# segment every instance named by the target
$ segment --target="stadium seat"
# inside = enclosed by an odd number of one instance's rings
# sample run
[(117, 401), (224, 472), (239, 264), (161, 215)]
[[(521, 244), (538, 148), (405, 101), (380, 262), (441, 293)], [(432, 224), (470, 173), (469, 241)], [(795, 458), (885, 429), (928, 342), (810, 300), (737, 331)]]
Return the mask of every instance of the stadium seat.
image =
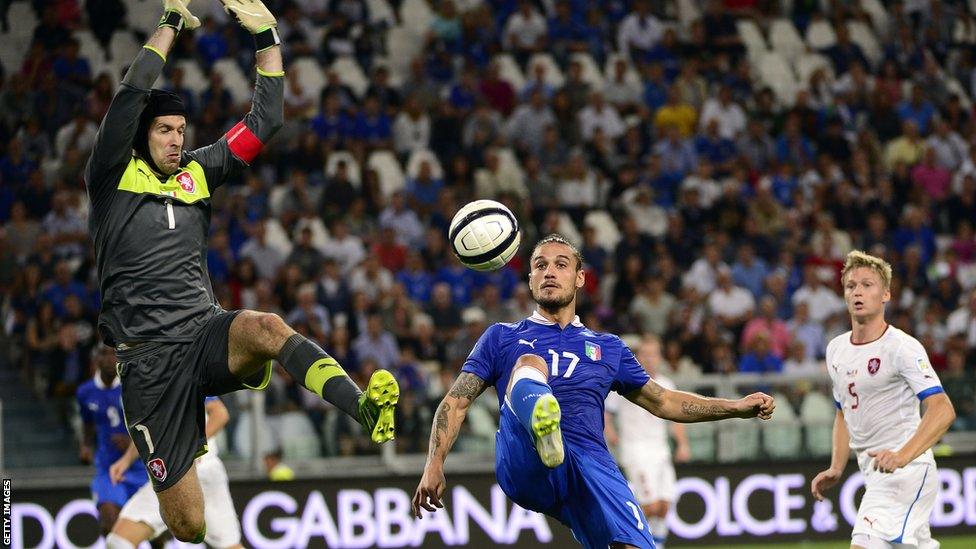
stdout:
[(399, 78), (407, 78), (411, 61), (422, 52), (424, 43), (422, 38), (414, 34), (404, 26), (396, 26), (386, 31), (386, 43), (391, 71), (397, 74)]
[(235, 59), (229, 58), (217, 60), (212, 67), (213, 71), (218, 72), (222, 76), (224, 85), (232, 97), (235, 103), (249, 102), (252, 95), (252, 86), (238, 65)]
[[(79, 29), (72, 34), (79, 41), (79, 56), (88, 59), (89, 63), (93, 65), (104, 63), (104, 52), (91, 31), (86, 29)], [(13, 7), (22, 4), (14, 4), (11, 9), (13, 12)], [(17, 64), (13, 66), (20, 66), (20, 60)], [(5, 47), (0, 50), (6, 50), (6, 44)]]
[(507, 147), (499, 147), (494, 149), (494, 150), (498, 157), (500, 166), (501, 169), (510, 171), (516, 173), (524, 177), (524, 172), (519, 161), (516, 156), (514, 149)]
[[(869, 61), (873, 66), (877, 66), (882, 59), (883, 52), (871, 27), (861, 21), (851, 21), (847, 23), (852, 42), (860, 46)], [(869, 72), (872, 67), (865, 67)]]
[(769, 41), (771, 49), (780, 54), (789, 60), (793, 60), (806, 51), (806, 46), (793, 24), (790, 20), (783, 18), (772, 20), (769, 30)]
[[(127, 10), (126, 16), (126, 20), (130, 28), (134, 30), (138, 30), (150, 35), (154, 32), (158, 25), (159, 21), (159, 13), (155, 10), (146, 8), (148, 4), (146, 0), (122, 0)], [(204, 14), (198, 13), (196, 7), (194, 7), (195, 14), (203, 20)]]
[(605, 210), (594, 210), (587, 213), (584, 219), (584, 226), (593, 227), (596, 233), (596, 240), (599, 245), (607, 250), (614, 250), (621, 238), (619, 230), (609, 212)]
[(967, 110), (971, 108), (972, 104), (971, 99), (964, 88), (956, 78), (946, 76), (945, 83), (949, 92), (957, 94), (960, 98), (960, 102), (963, 108)]
[(142, 44), (138, 42), (130, 31), (123, 30), (114, 33), (110, 43), (110, 50), (112, 58), (109, 64), (114, 68), (116, 73), (119, 73), (129, 65), (142, 48)]
[(685, 426), (686, 432), (689, 442), (692, 461), (705, 461), (710, 462), (715, 459), (716, 443), (715, 438), (716, 424), (708, 422), (692, 423)]
[(396, 23), (396, 17), (394, 11), (387, 0), (367, 0), (366, 3), (369, 14), (369, 23), (373, 26), (384, 26), (387, 28), (393, 27)]
[(362, 97), (366, 91), (369, 85), (369, 81), (361, 68), (354, 58), (350, 57), (340, 57), (333, 62), (330, 69), (336, 72), (343, 83), (350, 87), (357, 96)]
[[(237, 453), (243, 456), (248, 456), (253, 455), (255, 443), (253, 436), (253, 417), (251, 411), (241, 411), (238, 415), (234, 425), (233, 434), (234, 446)], [(258, 454), (263, 456), (275, 446), (277, 441), (272, 439), (276, 433), (269, 424), (265, 415), (265, 420), (263, 424), (260, 428), (262, 434), (260, 446), (257, 450)]]
[(889, 27), (889, 17), (885, 7), (880, 0), (860, 0), (861, 8), (871, 17), (872, 26), (879, 36), (885, 36)]
[(267, 218), (264, 223), (266, 236), (266, 241), (269, 246), (276, 248), (283, 257), (287, 257), (292, 251), (293, 245), (289, 238), (287, 233), (277, 218)]
[(823, 456), (830, 455), (832, 447), (832, 437), (833, 423), (837, 410), (833, 401), (822, 393), (815, 391), (810, 391), (803, 400), (800, 410), (800, 417), (805, 427), (805, 443), (807, 454), (814, 456)]
[(822, 68), (826, 69), (829, 76), (833, 77), (834, 72), (833, 67), (829, 59), (821, 54), (813, 53), (808, 53), (801, 56), (795, 60), (794, 65), (799, 83), (802, 87), (806, 87), (809, 83), (811, 75), (819, 69)]
[(676, 4), (677, 16), (680, 23), (683, 28), (688, 28), (693, 22), (701, 17), (701, 12), (698, 6), (701, 3), (696, 0), (677, 0)]
[(416, 36), (425, 36), (429, 29), (434, 17), (434, 13), (426, 0), (404, 0), (400, 6), (400, 16), (404, 26), (408, 29)]
[(424, 149), (425, 150), (416, 150), (411, 153), (407, 162), (406, 173), (408, 177), (413, 178), (418, 174), (421, 162), (425, 160), (430, 162), (434, 178), (442, 178), (444, 174), (443, 168), (438, 158), (432, 151)]
[(371, 153), (367, 161), (367, 167), (376, 172), (379, 180), (380, 189), (384, 199), (388, 199), (391, 194), (395, 191), (404, 188), (405, 184), (405, 176), (402, 168), (396, 157), (392, 152), (383, 150), (378, 150)]
[(556, 228), (556, 232), (564, 236), (570, 242), (577, 246), (581, 246), (583, 240), (580, 232), (571, 218), (566, 212), (559, 212), (559, 216)]
[(313, 58), (303, 57), (292, 62), (289, 68), (289, 72), (296, 72), (299, 82), (306, 92), (317, 101), (321, 91), (324, 87), (326, 83), (325, 75), (323, 74), (320, 63)]
[(510, 54), (498, 54), (492, 60), (499, 65), (499, 75), (501, 79), (507, 82), (516, 90), (520, 90), (524, 88), (525, 84), (525, 78), (521, 70), (518, 65)]
[(186, 87), (197, 94), (201, 94), (209, 85), (206, 77), (197, 62), (192, 60), (179, 60), (174, 64), (183, 70), (184, 78), (183, 82)]
[(756, 459), (760, 454), (760, 437), (761, 427), (755, 420), (730, 420), (722, 425), (722, 429), (718, 429), (718, 452), (716, 457), (718, 462), (733, 462)]
[(637, 84), (643, 86), (642, 80), (640, 75), (637, 71), (632, 63), (624, 56), (614, 53), (609, 55), (608, 56), (604, 68), (605, 80), (608, 81), (612, 79), (614, 75), (614, 67), (618, 59), (623, 59), (627, 64), (627, 69), (625, 73), (625, 82), (632, 84)]
[(321, 251), (327, 244), (330, 237), (329, 233), (324, 223), (320, 217), (316, 216), (301, 217), (295, 224), (292, 234), (292, 240), (297, 241), (301, 233), (305, 228), (309, 228), (312, 233), (312, 245)]
[(298, 411), (291, 411), (275, 416), (270, 416), (269, 421), (277, 432), (285, 459), (307, 459), (321, 456), (319, 439), (311, 422), (305, 413)]
[[(9, 35), (4, 35), (2, 47), (0, 47), (0, 63), (6, 70), (8, 75), (15, 72), (22, 64), (30, 48), (30, 36), (19, 36), (11, 34)], [(88, 58), (94, 69), (95, 63), (92, 57), (85, 55), (81, 55)], [(101, 54), (99, 49), (98, 59), (101, 59)]]
[(546, 83), (555, 88), (560, 88), (563, 84), (565, 79), (562, 71), (557, 64), (551, 54), (545, 53), (536, 53), (530, 59), (527, 65), (527, 72), (528, 78), (531, 78), (535, 65), (542, 64), (546, 67), (545, 75)]
[(806, 43), (811, 49), (820, 50), (831, 46), (836, 43), (836, 34), (830, 22), (825, 19), (811, 21), (807, 28), (806, 33)]
[(347, 151), (332, 151), (329, 155), (326, 161), (325, 173), (327, 177), (331, 177), (335, 174), (339, 161), (345, 161), (347, 165), (350, 181), (357, 188), (361, 187), (362, 176), (361, 175), (361, 167), (352, 154)]
[(767, 50), (766, 42), (761, 31), (755, 22), (750, 19), (738, 19), (737, 24), (738, 34), (743, 44), (746, 48), (751, 58), (758, 55)]
[(788, 106), (793, 104), (798, 86), (793, 72), (784, 57), (778, 51), (767, 51), (756, 65), (761, 81), (772, 89), (780, 103)]
[(770, 420), (762, 423), (763, 433), (763, 448), (767, 456), (779, 459), (794, 459), (800, 456), (802, 444), (802, 424), (798, 419), (786, 395), (778, 393), (773, 395), (777, 403), (776, 411)]
[(582, 79), (586, 82), (590, 84), (592, 89), (597, 90), (602, 90), (604, 86), (604, 79), (602, 74), (592, 56), (588, 53), (582, 52), (572, 54), (572, 60), (580, 63), (582, 70)]

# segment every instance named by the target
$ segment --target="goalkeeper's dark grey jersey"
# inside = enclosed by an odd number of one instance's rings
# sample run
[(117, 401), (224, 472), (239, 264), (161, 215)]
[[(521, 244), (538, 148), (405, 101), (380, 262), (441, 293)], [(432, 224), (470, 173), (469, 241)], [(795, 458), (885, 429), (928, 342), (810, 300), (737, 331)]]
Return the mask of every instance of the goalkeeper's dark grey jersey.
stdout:
[(283, 74), (258, 74), (251, 112), (216, 143), (182, 154), (179, 170), (164, 180), (156, 176), (148, 163), (133, 154), (133, 142), (141, 113), (148, 100), (151, 87), (163, 68), (163, 58), (147, 47), (138, 54), (122, 82), (101, 125), (85, 174), (91, 205), (89, 227), (96, 255), (102, 302), (98, 326), (107, 345), (151, 341), (170, 342), (191, 341), (202, 326), (221, 309), (214, 296), (207, 268), (207, 241), (211, 212), (211, 200), (214, 190), (249, 163), (283, 122)]

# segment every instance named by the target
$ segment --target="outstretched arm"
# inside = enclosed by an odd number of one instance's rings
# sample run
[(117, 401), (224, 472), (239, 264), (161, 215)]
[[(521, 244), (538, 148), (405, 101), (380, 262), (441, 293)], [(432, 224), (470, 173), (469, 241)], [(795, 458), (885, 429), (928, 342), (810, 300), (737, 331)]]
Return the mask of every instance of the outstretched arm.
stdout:
[(147, 102), (151, 88), (161, 72), (167, 56), (174, 43), (180, 29), (199, 27), (199, 20), (191, 14), (187, 8), (188, 0), (164, 0), (164, 12), (157, 29), (134, 59), (122, 81), (99, 128), (86, 169), (85, 178), (91, 199), (96, 202), (113, 189), (118, 182), (106, 178), (112, 170), (129, 161), (133, 144), (141, 113)]
[(710, 398), (687, 392), (667, 389), (651, 379), (640, 389), (625, 396), (630, 400), (658, 417), (677, 422), (686, 423), (708, 421), (730, 418), (747, 418), (758, 417), (765, 420), (770, 418), (775, 407), (773, 398), (763, 393), (755, 393), (737, 400)]
[(226, 12), (238, 19), (239, 24), (254, 35), (256, 51), (256, 83), (250, 111), (217, 142), (195, 150), (191, 154), (205, 169), (209, 189), (212, 191), (224, 183), (234, 171), (249, 165), (283, 124), (284, 110), (284, 67), (276, 27), (276, 20), (260, 0), (220, 0)]
[(414, 496), (412, 505), (415, 516), (421, 518), (421, 508), (430, 511), (444, 507), (441, 501), (446, 485), (443, 468), (447, 455), (456, 440), (470, 404), (486, 389), (488, 383), (474, 374), (462, 372), (438, 407), (434, 417), (427, 458), (423, 476)]

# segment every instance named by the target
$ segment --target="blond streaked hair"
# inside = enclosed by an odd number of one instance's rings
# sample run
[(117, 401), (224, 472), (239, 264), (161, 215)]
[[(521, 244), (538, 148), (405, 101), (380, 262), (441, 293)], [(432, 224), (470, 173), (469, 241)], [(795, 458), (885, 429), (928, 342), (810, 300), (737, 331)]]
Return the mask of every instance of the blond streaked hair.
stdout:
[(887, 290), (890, 286), (892, 275), (892, 267), (888, 262), (881, 258), (871, 255), (860, 250), (854, 250), (847, 254), (841, 278), (842, 284), (846, 282), (848, 276), (854, 269), (861, 268), (868, 268), (876, 272), (881, 279), (882, 285)]

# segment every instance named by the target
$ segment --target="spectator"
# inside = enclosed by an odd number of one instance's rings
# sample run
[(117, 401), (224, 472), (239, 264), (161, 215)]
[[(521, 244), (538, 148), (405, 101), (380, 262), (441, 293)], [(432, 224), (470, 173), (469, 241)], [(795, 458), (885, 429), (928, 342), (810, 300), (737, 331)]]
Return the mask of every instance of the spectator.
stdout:
[(534, 90), (529, 95), (529, 102), (518, 106), (507, 122), (507, 129), (508, 137), (521, 149), (539, 154), (545, 146), (547, 132), (551, 129), (553, 137), (558, 140), (558, 134), (555, 130), (556, 120), (552, 109), (547, 105), (545, 94), (540, 90)]
[(805, 304), (809, 313), (810, 320), (817, 323), (825, 323), (830, 316), (842, 312), (845, 308), (843, 300), (829, 287), (823, 284), (821, 275), (816, 266), (807, 264), (803, 272), (803, 285), (799, 287), (792, 297), (793, 304), (796, 309), (795, 315), (799, 316), (801, 304)]
[(645, 57), (663, 37), (664, 28), (658, 18), (651, 13), (649, 2), (645, 0), (636, 0), (632, 5), (633, 12), (624, 18), (619, 27), (617, 37), (617, 48), (620, 53), (635, 62), (643, 61)]
[(752, 315), (755, 308), (755, 300), (749, 291), (733, 284), (731, 272), (727, 267), (719, 268), (716, 283), (716, 288), (709, 294), (707, 302), (709, 310), (725, 327), (735, 332), (739, 332)]
[(659, 337), (663, 337), (667, 331), (669, 318), (677, 304), (675, 297), (665, 291), (663, 280), (656, 276), (650, 276), (640, 290), (640, 292), (630, 304), (629, 312), (634, 317), (641, 332), (654, 334)]
[(421, 105), (417, 96), (411, 95), (407, 99), (401, 112), (397, 116), (392, 127), (394, 149), (401, 157), (405, 157), (411, 152), (428, 149), (430, 139), (431, 124), (430, 117), (421, 109)]
[(503, 165), (498, 151), (493, 149), (485, 152), (485, 167), (477, 170), (474, 178), (475, 192), (478, 197), (495, 199), (504, 193), (509, 193), (521, 198), (526, 198), (529, 194), (524, 182), (523, 174), (510, 166)]
[(252, 260), (260, 277), (269, 280), (274, 279), (280, 266), (284, 263), (285, 256), (277, 247), (268, 242), (267, 238), (266, 221), (260, 220), (251, 224), (250, 231), (251, 238), (244, 243), (240, 251), (240, 257)]
[(746, 350), (752, 348), (753, 341), (756, 337), (763, 336), (767, 338), (770, 348), (770, 352), (777, 357), (785, 359), (792, 342), (792, 337), (785, 322), (777, 317), (778, 306), (775, 298), (769, 295), (765, 295), (760, 300), (760, 310), (758, 315), (747, 322), (742, 332), (741, 343), (741, 349)]
[(717, 119), (719, 126), (719, 135), (724, 138), (734, 140), (745, 129), (746, 123), (745, 113), (741, 107), (733, 101), (731, 88), (724, 84), (720, 88), (717, 98), (711, 98), (704, 103), (699, 121), (699, 126), (704, 129), (712, 119)]
[(343, 274), (347, 275), (367, 256), (361, 239), (357, 236), (350, 234), (347, 223), (341, 219), (334, 222), (331, 235), (322, 251), (326, 258), (330, 258), (334, 260)]
[(617, 58), (613, 64), (613, 74), (604, 85), (603, 92), (605, 99), (622, 113), (628, 113), (633, 112), (641, 101), (642, 91), (639, 80), (636, 76), (630, 78), (630, 68), (625, 58)]
[(962, 306), (953, 311), (948, 317), (946, 326), (949, 336), (961, 336), (967, 348), (972, 349), (976, 346), (976, 289), (970, 292), (967, 302)]
[(382, 266), (377, 256), (371, 254), (366, 256), (360, 265), (354, 268), (349, 277), (349, 286), (352, 292), (364, 294), (370, 303), (375, 303), (386, 296), (393, 286), (393, 277), (389, 270)]
[(782, 372), (784, 367), (783, 360), (772, 353), (768, 338), (765, 334), (760, 333), (754, 337), (748, 353), (743, 356), (738, 367), (738, 371), (742, 373), (777, 373)]
[(424, 239), (424, 228), (417, 214), (407, 206), (405, 193), (401, 189), (391, 193), (389, 206), (382, 211), (379, 216), (379, 224), (381, 228), (390, 228), (395, 231), (397, 240), (404, 245), (412, 247), (420, 247)]
[(510, 50), (517, 61), (524, 67), (531, 55), (541, 51), (546, 44), (548, 30), (545, 18), (533, 7), (532, 2), (525, 0), (519, 0), (517, 11), (512, 14), (505, 25), (502, 35), (502, 45), (506, 50)]
[(304, 283), (297, 290), (297, 301), (294, 307), (284, 319), (291, 325), (302, 324), (308, 327), (308, 336), (315, 341), (322, 342), (327, 341), (331, 330), (331, 325), (329, 311), (316, 301), (317, 287), (312, 283)]
[(590, 94), (589, 104), (579, 112), (580, 135), (585, 142), (591, 140), (597, 128), (601, 129), (608, 138), (615, 140), (623, 134), (625, 127), (615, 107), (606, 103), (601, 92), (596, 91)]

